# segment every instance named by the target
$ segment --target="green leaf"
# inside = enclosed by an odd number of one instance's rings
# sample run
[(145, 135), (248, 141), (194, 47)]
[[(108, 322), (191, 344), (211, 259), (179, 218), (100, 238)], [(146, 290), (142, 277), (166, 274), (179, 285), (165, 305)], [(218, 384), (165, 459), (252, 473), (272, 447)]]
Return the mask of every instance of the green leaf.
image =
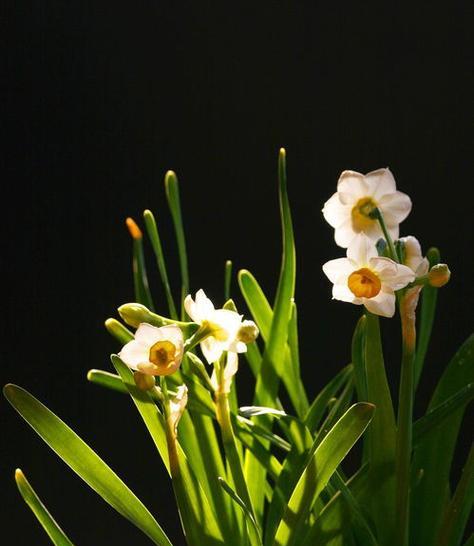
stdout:
[[(310, 527), (307, 534), (303, 540), (301, 546), (346, 546), (352, 543), (352, 533), (353, 529), (351, 516), (346, 503), (342, 494), (338, 491), (325, 506), (314, 522)], [(364, 465), (358, 471), (345, 485), (356, 499), (364, 498), (369, 494), (368, 483), (368, 466)]]
[(224, 479), (225, 478), (219, 477), (219, 483), (223, 489), (230, 497), (243, 511), (246, 517), (247, 528), (250, 541), (251, 546), (261, 546), (262, 542), (261, 539), (260, 532), (253, 516), (243, 501)]
[(134, 334), (118, 321), (114, 318), (110, 318), (105, 321), (105, 326), (108, 332), (123, 345), (134, 339)]
[(331, 400), (332, 400), (343, 386), (352, 380), (353, 372), (353, 365), (351, 364), (342, 369), (320, 392), (316, 397), (308, 410), (304, 422), (313, 435), (318, 428)]
[(171, 546), (171, 543), (159, 525), (147, 509), (133, 493), (99, 456), (68, 426), (63, 421), (25, 390), (15, 385), (9, 384), (4, 387), (4, 393), (8, 401), (48, 445), (98, 494), (124, 517), (130, 521), (146, 534), (154, 543), (160, 545)]
[(365, 361), (366, 326), (367, 319), (365, 315), (360, 317), (355, 329), (352, 341), (352, 361), (354, 372), (354, 377), (357, 393), (358, 401), (368, 401), (368, 390), (367, 371)]
[(239, 414), (244, 417), (249, 418), (254, 416), (263, 415), (267, 414), (279, 417), (288, 415), (284, 411), (273, 408), (264, 407), (260, 406), (243, 406), (239, 408)]
[(474, 500), (474, 447), (471, 446), (467, 461), (464, 467), (462, 475), (450, 504), (448, 506), (441, 524), (437, 545), (440, 546), (458, 546), (461, 542), (467, 522), (471, 513)]
[[(178, 442), (177, 445), (177, 453), (179, 461), (179, 475), (173, 475), (173, 486), (177, 500), (186, 537), (190, 546), (199, 546), (203, 544), (215, 545), (222, 544), (222, 537), (213, 512), (210, 507), (208, 500), (191, 469), (186, 456)], [(132, 372), (116, 355), (112, 355), (111, 361), (127, 387), (134, 402), (168, 470), (171, 470), (168, 458), (168, 446), (163, 418), (150, 395), (146, 392), (139, 390), (134, 383)]]
[(444, 424), (445, 420), (451, 416), (455, 412), (459, 409), (464, 408), (474, 397), (474, 383), (471, 383), (452, 396), (447, 399), (442, 403), (426, 413), (426, 414), (415, 422), (413, 426), (413, 448), (417, 447), (429, 434), (439, 426)]
[(300, 478), (291, 496), (275, 536), (275, 544), (281, 546), (291, 546), (300, 544), (304, 537), (306, 520), (317, 498), (345, 456), (362, 434), (372, 418), (375, 409), (372, 404), (358, 403), (351, 407), (341, 418), (329, 432), (316, 449)]
[(181, 319), (185, 320), (185, 313), (183, 305), (184, 299), (189, 292), (189, 282), (188, 263), (184, 230), (181, 209), (178, 180), (174, 171), (168, 171), (165, 176), (165, 185), (166, 195), (174, 226), (178, 248), (179, 261), (181, 276), (181, 300), (182, 304), (181, 311)]
[(395, 515), (394, 505), (395, 499), (394, 465), (395, 461), (396, 431), (395, 419), (390, 391), (387, 380), (384, 363), (380, 333), (379, 318), (371, 314), (366, 315), (366, 331), (365, 358), (368, 401), (373, 404), (377, 409), (364, 439), (367, 444), (366, 450), (369, 464), (369, 479), (371, 491), (377, 491), (377, 495), (371, 495), (367, 500), (369, 507), (369, 512), (375, 524), (378, 539), (381, 544), (389, 543), (389, 537), (393, 536)]
[[(278, 168), (280, 209), (282, 226), (283, 241), (282, 260), (279, 280), (275, 300), (273, 317), (259, 373), (257, 379), (254, 404), (271, 407), (275, 405), (275, 401), (278, 395), (279, 381), (282, 371), (288, 333), (288, 325), (291, 315), (291, 303), (294, 296), (295, 284), (295, 251), (291, 215), (287, 191), (285, 150), (280, 150)], [(251, 453), (247, 453), (245, 464), (245, 475), (258, 525), (262, 521), (266, 479), (265, 473), (261, 466)], [(267, 415), (255, 418), (265, 426), (271, 427), (271, 419)]]
[(126, 223), (132, 236), (133, 241), (132, 264), (134, 287), (136, 301), (144, 305), (153, 311), (154, 307), (149, 287), (143, 248), (143, 239), (141, 231), (135, 223), (133, 219), (128, 218)]
[[(283, 373), (281, 378), (290, 397), (290, 399), (298, 415), (302, 417), (307, 410), (308, 406), (308, 402), (305, 390), (299, 374), (298, 365), (298, 361), (293, 362), (293, 358), (297, 359), (297, 335), (295, 334), (296, 320), (296, 309), (292, 301), (290, 317), (288, 324), (288, 345), (285, 340)], [(254, 276), (248, 270), (240, 270), (238, 277), (239, 285), (243, 296), (258, 327), (262, 338), (266, 342), (268, 342), (273, 316), (273, 311), (263, 291)]]
[[(150, 239), (152, 246), (155, 255), (160, 276), (165, 293), (171, 318), (176, 320), (178, 317), (169, 282), (165, 260), (160, 238), (155, 218), (153, 214), (150, 210), (145, 210), (143, 214), (144, 219), (148, 235)], [(140, 300), (139, 303), (143, 303)], [(144, 305), (148, 307), (145, 303)]]
[[(422, 372), (427, 351), (429, 346), (436, 309), (438, 289), (427, 285), (425, 285), (421, 293), (420, 318), (417, 336), (417, 344), (414, 368), (414, 388), (417, 388)], [(440, 254), (438, 249), (434, 248), (430, 248), (427, 253), (430, 268), (440, 262)]]
[[(464, 412), (465, 405), (454, 412), (432, 431), (420, 442), (415, 450), (412, 466), (412, 475), (417, 476), (422, 472), (422, 479), (412, 488), (411, 503), (411, 544), (434, 544), (444, 510), (448, 502), (449, 480), (452, 461), (458, 435)], [(474, 382), (474, 333), (465, 342), (454, 356), (445, 370), (437, 386), (429, 405), (428, 412), (445, 402), (468, 384)]]
[(29, 506), (41, 525), (48, 535), (55, 546), (73, 546), (72, 543), (49, 512), (36, 493), (26, 478), (21, 469), (16, 469), (15, 474), (15, 479), (18, 489), (27, 505)]
[(230, 292), (232, 276), (232, 261), (228, 259), (225, 263), (224, 276), (224, 301), (225, 301), (229, 300), (230, 296)]

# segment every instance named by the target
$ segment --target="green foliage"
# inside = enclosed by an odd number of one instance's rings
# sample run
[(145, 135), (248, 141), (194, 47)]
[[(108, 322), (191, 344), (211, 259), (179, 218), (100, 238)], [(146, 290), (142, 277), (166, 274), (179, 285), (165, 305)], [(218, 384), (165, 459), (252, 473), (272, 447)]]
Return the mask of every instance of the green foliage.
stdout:
[[(432, 546), (461, 546), (474, 499), (474, 456), (471, 448), (459, 483), (451, 488), (451, 466), (464, 411), (474, 396), (474, 335), (469, 338), (450, 362), (438, 384), (425, 414), (413, 423), (410, 409), (424, 365), (435, 316), (438, 289), (424, 283), (418, 315), (418, 339), (413, 357), (413, 376), (409, 373), (397, 407), (406, 408), (403, 426), (396, 418), (385, 367), (379, 317), (365, 312), (356, 324), (351, 347), (351, 362), (340, 369), (310, 402), (304, 384), (305, 363), (300, 361), (297, 306), (295, 300), (296, 264), (294, 236), (287, 187), (285, 150), (280, 151), (278, 162), (278, 187), (282, 233), (282, 257), (276, 296), (269, 299), (255, 277), (247, 269), (237, 272), (238, 287), (261, 334), (256, 341), (253, 326), (247, 324), (246, 354), (241, 355), (239, 366), (248, 365), (255, 379), (254, 399), (239, 403), (235, 372), (226, 352), (214, 362), (212, 374), (198, 350), (199, 342), (219, 334), (211, 320), (192, 321), (185, 311), (184, 300), (190, 291), (186, 243), (177, 176), (170, 170), (165, 177), (165, 192), (176, 235), (175, 258), (179, 261), (181, 298), (174, 298), (155, 216), (148, 210), (144, 212), (145, 227), (162, 284), (161, 293), (152, 295), (148, 282), (142, 233), (133, 221), (127, 221), (133, 240), (133, 279), (136, 301), (119, 306), (120, 321), (110, 317), (104, 325), (121, 347), (134, 339), (134, 329), (144, 322), (156, 327), (177, 325), (184, 335), (183, 356), (179, 370), (156, 383), (133, 372), (117, 354), (110, 357), (116, 373), (92, 368), (86, 376), (90, 382), (129, 397), (157, 450), (158, 458), (171, 479), (184, 537), (188, 546), (342, 546)], [(77, 434), (33, 396), (14, 384), (3, 389), (9, 402), (66, 464), (121, 515), (140, 529), (157, 545), (172, 545), (153, 516), (124, 483)], [(55, 545), (68, 546), (72, 544), (41, 502), (20, 470), (15, 477), (21, 494)], [(223, 274), (224, 313), (235, 313), (232, 261), (226, 261)], [(361, 438), (359, 469), (351, 476), (345, 476), (344, 457)], [(412, 498), (405, 504), (411, 521), (397, 528), (396, 491)], [(406, 464), (403, 480), (395, 473), (397, 454)], [(439, 263), (439, 251), (429, 251), (430, 264)], [(396, 535), (403, 537), (409, 527), (410, 539), (398, 545)], [(399, 291), (398, 302), (408, 292)]]

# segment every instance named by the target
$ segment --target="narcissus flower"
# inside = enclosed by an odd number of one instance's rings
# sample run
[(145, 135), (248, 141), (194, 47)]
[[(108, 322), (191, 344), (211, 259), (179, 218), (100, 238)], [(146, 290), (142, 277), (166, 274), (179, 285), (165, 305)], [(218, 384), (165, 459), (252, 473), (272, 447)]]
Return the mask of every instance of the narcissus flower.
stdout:
[(371, 239), (364, 234), (358, 234), (347, 251), (347, 258), (342, 258), (329, 261), (323, 265), (323, 270), (326, 275), (334, 284), (332, 293), (334, 299), (365, 306), (372, 313), (386, 317), (393, 317), (395, 310), (395, 291), (403, 288), (415, 279), (415, 274), (409, 267), (399, 264), (388, 258), (378, 256), (375, 245)]
[(411, 269), (416, 275), (416, 277), (420, 277), (428, 273), (429, 267), (429, 263), (426, 257), (423, 256), (420, 243), (414, 236), (408, 236), (398, 239), (403, 245), (404, 250), (403, 263)]
[(175, 325), (168, 325), (159, 328), (146, 323), (141, 323), (135, 333), (135, 338), (124, 346), (119, 355), (123, 362), (129, 366), (132, 370), (136, 370), (145, 374), (156, 376), (165, 376), (174, 373), (179, 367), (182, 361), (184, 344), (183, 335), (180, 328)]
[[(236, 312), (226, 309), (215, 309), (213, 304), (201, 288), (196, 294), (194, 301), (190, 295), (185, 298), (184, 303), (186, 311), (193, 321), (197, 323), (203, 328), (209, 328), (210, 334), (200, 344), (202, 352), (209, 364), (218, 361), (224, 350), (237, 353), (247, 352), (246, 343), (247, 339), (241, 339), (240, 332), (242, 324), (242, 316)], [(249, 333), (250, 329), (254, 335), (256, 327), (255, 324), (250, 325), (251, 321), (245, 321), (245, 333)]]
[(184, 411), (187, 404), (188, 398), (188, 391), (187, 386), (183, 384), (177, 388), (176, 395), (170, 398), (169, 403), (169, 417), (174, 434), (176, 435), (177, 426), (180, 419)]
[(370, 215), (378, 208), (383, 216), (387, 229), (392, 239), (397, 239), (399, 234), (399, 225), (408, 215), (412, 206), (410, 198), (405, 194), (396, 190), (396, 184), (393, 176), (388, 168), (383, 168), (364, 175), (354, 171), (344, 171), (340, 176), (337, 187), (337, 192), (326, 202), (322, 211), (325, 219), (335, 230), (335, 238), (336, 244), (344, 248), (348, 247), (358, 233), (364, 233), (375, 242), (384, 235), (377, 220)]

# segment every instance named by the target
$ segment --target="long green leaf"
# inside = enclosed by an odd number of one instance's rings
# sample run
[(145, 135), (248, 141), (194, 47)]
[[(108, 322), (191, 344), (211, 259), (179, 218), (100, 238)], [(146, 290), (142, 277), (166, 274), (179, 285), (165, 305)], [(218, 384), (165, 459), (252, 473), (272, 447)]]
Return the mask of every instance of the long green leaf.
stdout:
[[(425, 437), (425, 439), (416, 447), (412, 466), (412, 475), (418, 476), (422, 472), (422, 479), (412, 488), (411, 507), (411, 544), (434, 544), (444, 510), (448, 502), (449, 484), (451, 465), (465, 406), (462, 406), (445, 419), (443, 423)], [(429, 405), (428, 412), (445, 402), (468, 384), (474, 382), (474, 333), (464, 343), (452, 359), (443, 374), (437, 386)]]
[(281, 546), (291, 546), (301, 544), (306, 530), (304, 524), (317, 498), (345, 456), (362, 434), (372, 418), (375, 409), (372, 404), (358, 403), (350, 408), (335, 425), (316, 449), (300, 478), (290, 498), (282, 520), (279, 525), (275, 536), (275, 544)]
[(156, 544), (166, 546), (171, 546), (171, 543), (162, 529), (147, 509), (125, 484), (95, 452), (69, 427), (59, 418), (34, 397), (23, 389), (15, 385), (9, 384), (4, 387), (4, 393), (8, 401), (49, 446), (95, 491), (116, 510), (140, 529)]
[(127, 218), (126, 223), (133, 240), (132, 265), (134, 288), (136, 301), (144, 305), (153, 311), (154, 307), (152, 297), (150, 292), (143, 248), (143, 238), (142, 233), (132, 218)]
[(461, 542), (467, 522), (472, 511), (474, 500), (474, 447), (471, 446), (467, 461), (464, 467), (462, 475), (452, 499), (445, 513), (440, 529), (437, 546), (458, 546)]
[(395, 496), (394, 467), (395, 458), (396, 430), (395, 420), (391, 396), (385, 371), (378, 317), (368, 313), (366, 317), (366, 329), (365, 358), (368, 401), (377, 408), (364, 440), (368, 444), (366, 449), (369, 463), (369, 480), (371, 489), (378, 492), (367, 499), (369, 506), (369, 511), (375, 523), (378, 539), (382, 545), (388, 543), (394, 532), (394, 522), (395, 512), (394, 508)]
[(73, 543), (69, 539), (49, 512), (36, 493), (26, 478), (21, 469), (16, 469), (15, 474), (15, 480), (21, 495), (26, 503), (32, 511), (43, 528), (55, 546), (73, 546)]
[(171, 213), (175, 231), (178, 249), (179, 260), (181, 276), (181, 318), (185, 321), (185, 313), (183, 305), (184, 299), (189, 292), (189, 277), (185, 235), (181, 210), (178, 180), (176, 174), (172, 171), (168, 171), (165, 176), (165, 187), (168, 204)]
[[(285, 151), (281, 148), (278, 165), (279, 193), (283, 243), (281, 268), (275, 301), (273, 318), (257, 380), (254, 403), (255, 405), (274, 406), (278, 393), (279, 381), (282, 371), (288, 332), (288, 325), (291, 315), (291, 303), (294, 296), (295, 284), (295, 251), (292, 222), (287, 190)], [(245, 474), (258, 525), (260, 524), (263, 514), (265, 483), (265, 473), (260, 464), (252, 455), (248, 454), (245, 463)], [(271, 426), (271, 419), (266, 416), (255, 418), (266, 426)]]
[(348, 381), (352, 380), (353, 372), (353, 365), (351, 364), (342, 369), (320, 392), (316, 397), (308, 410), (304, 421), (309, 430), (314, 434), (318, 428), (325, 413), (328, 408), (330, 400), (334, 398), (338, 392)]
[[(423, 368), (431, 336), (435, 316), (437, 300), (438, 289), (428, 285), (423, 287), (421, 294), (420, 316), (419, 327), (417, 335), (417, 344), (414, 368), (414, 388), (417, 388)], [(430, 248), (427, 253), (430, 268), (434, 265), (438, 264), (440, 260), (440, 254), (438, 249), (434, 248)]]
[[(207, 498), (191, 469), (186, 456), (178, 442), (178, 452), (180, 472), (179, 479), (173, 478), (173, 485), (178, 502), (183, 526), (190, 546), (199, 546), (203, 544), (215, 545), (222, 544), (223, 539), (216, 521), (215, 515), (211, 509)], [(112, 362), (128, 389), (133, 400), (146, 425), (159, 452), (168, 469), (170, 468), (167, 454), (168, 450), (166, 436), (166, 432), (162, 416), (149, 394), (138, 389), (134, 383), (132, 371), (115, 355), (111, 355)]]
[(178, 317), (177, 313), (168, 278), (167, 270), (164, 255), (158, 230), (155, 218), (153, 214), (150, 210), (145, 210), (143, 215), (148, 235), (150, 239), (157, 263), (160, 276), (165, 293), (171, 318), (176, 320)]
[(248, 534), (251, 546), (261, 546), (262, 542), (261, 539), (260, 532), (253, 516), (249, 510), (244, 502), (223, 478), (219, 476), (219, 482), (224, 491), (228, 494), (233, 501), (241, 508), (244, 513), (246, 517), (247, 526)]

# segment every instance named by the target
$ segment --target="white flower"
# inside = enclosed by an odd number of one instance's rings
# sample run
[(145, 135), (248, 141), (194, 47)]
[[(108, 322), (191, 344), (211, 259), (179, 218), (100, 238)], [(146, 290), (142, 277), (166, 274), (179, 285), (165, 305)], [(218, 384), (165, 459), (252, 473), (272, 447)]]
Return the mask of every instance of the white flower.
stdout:
[(423, 257), (419, 241), (413, 236), (407, 236), (399, 239), (399, 241), (403, 243), (404, 249), (404, 256), (403, 263), (409, 267), (416, 275), (416, 277), (420, 277), (428, 273), (429, 267), (429, 263), (426, 257)]
[(137, 370), (145, 374), (152, 375), (159, 375), (163, 376), (172, 374), (179, 368), (183, 355), (183, 346), (184, 344), (183, 335), (180, 328), (175, 325), (168, 325), (159, 328), (146, 323), (141, 323), (135, 333), (135, 338), (124, 346), (119, 355), (123, 362), (129, 366), (132, 370)]
[(203, 340), (200, 345), (204, 356), (209, 364), (216, 362), (225, 350), (238, 353), (246, 352), (247, 348), (245, 343), (239, 339), (239, 332), (242, 322), (242, 316), (234, 311), (223, 309), (215, 309), (211, 301), (206, 296), (202, 289), (196, 293), (195, 300), (189, 295), (185, 298), (184, 303), (186, 311), (193, 321), (202, 326), (209, 326), (213, 333), (210, 336)]
[(387, 317), (393, 317), (395, 310), (395, 291), (404, 287), (415, 279), (415, 275), (409, 267), (399, 264), (388, 258), (378, 256), (375, 245), (369, 237), (362, 233), (357, 235), (352, 244), (347, 250), (347, 258), (342, 258), (329, 261), (323, 265), (323, 271), (334, 284), (332, 293), (334, 299), (365, 306), (372, 313)]
[(399, 224), (408, 216), (412, 205), (409, 196), (396, 190), (396, 184), (393, 176), (389, 168), (373, 171), (365, 175), (352, 171), (344, 171), (340, 176), (337, 187), (337, 191), (325, 204), (322, 210), (325, 219), (335, 230), (335, 241), (340, 247), (347, 248), (358, 233), (363, 232), (375, 242), (383, 235), (377, 220), (370, 217), (370, 213), (377, 207), (382, 213), (387, 229), (392, 239), (397, 239), (399, 234)]

